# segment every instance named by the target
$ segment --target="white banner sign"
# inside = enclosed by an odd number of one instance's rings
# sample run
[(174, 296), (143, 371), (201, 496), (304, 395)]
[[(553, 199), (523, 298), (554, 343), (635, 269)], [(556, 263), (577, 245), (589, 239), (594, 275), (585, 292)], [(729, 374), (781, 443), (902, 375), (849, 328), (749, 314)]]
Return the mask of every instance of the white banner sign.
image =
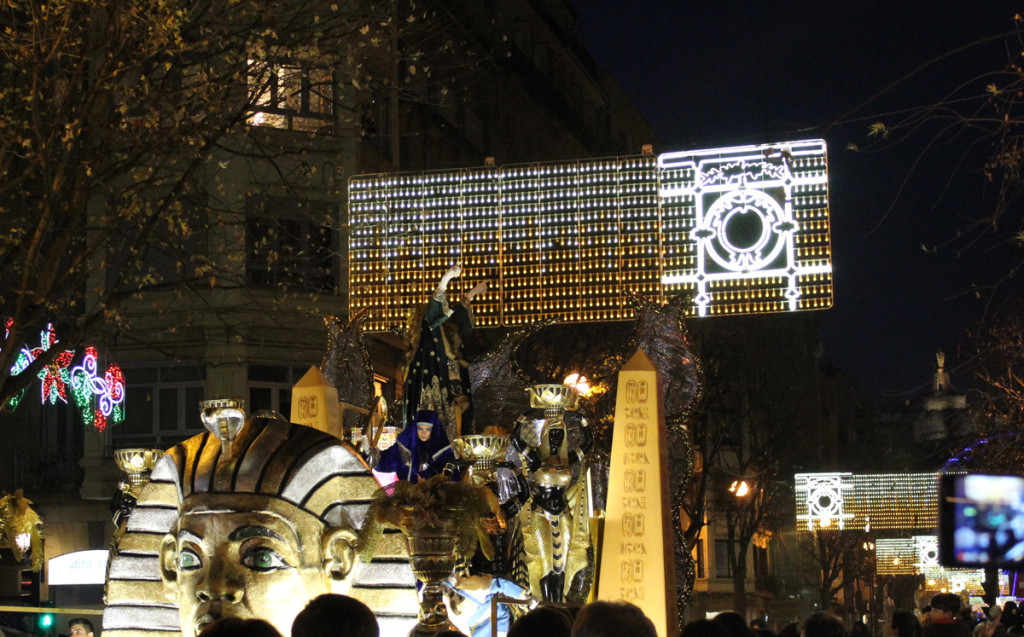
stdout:
[(65, 554), (48, 560), (48, 585), (67, 585), (104, 584), (109, 554), (108, 550), (86, 550)]

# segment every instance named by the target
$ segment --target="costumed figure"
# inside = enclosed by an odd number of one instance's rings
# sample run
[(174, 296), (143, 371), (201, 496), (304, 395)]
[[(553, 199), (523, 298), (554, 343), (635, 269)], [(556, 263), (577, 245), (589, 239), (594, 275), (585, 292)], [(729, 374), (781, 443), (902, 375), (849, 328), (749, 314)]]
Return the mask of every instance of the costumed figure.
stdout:
[(543, 420), (526, 414), (518, 420), (511, 438), (513, 446), (521, 452), (527, 469), (531, 495), (530, 505), (522, 510), (520, 517), (527, 556), (532, 591), (546, 601), (560, 602), (567, 598), (574, 603), (583, 603), (589, 595), (593, 577), (593, 564), (590, 555), (590, 540), (587, 498), (585, 456), (592, 443), (592, 436), (584, 418), (580, 418), (575, 433), (569, 430), (566, 411), (576, 412), (578, 405), (578, 395), (575, 389), (564, 385), (537, 385), (529, 389), (533, 409), (544, 409)]
[[(422, 410), (417, 412), (408, 426), (398, 434), (396, 443), (381, 453), (374, 470), (381, 473), (395, 473), (399, 479), (414, 483), (443, 473), (448, 465), (455, 461), (455, 456), (444, 428), (441, 423), (437, 413), (427, 410)], [(376, 450), (371, 450), (371, 456), (376, 454)]]
[(466, 362), (461, 357), (461, 341), (473, 329), (473, 318), (470, 303), (473, 298), (486, 290), (487, 281), (481, 282), (466, 293), (461, 302), (450, 304), (447, 295), (449, 281), (461, 275), (461, 266), (457, 264), (451, 267), (443, 276), (436, 290), (422, 311), (413, 314), (408, 334), (409, 346), (404, 381), (403, 399), (405, 405), (404, 422), (411, 421), (416, 411), (425, 409), (437, 411), (451, 439), (463, 431), (470, 431), (470, 384)]
[(494, 548), (493, 557), (487, 558), (482, 551), (478, 551), (468, 569), (469, 573), (475, 575), (483, 574), (514, 582), (521, 587), (529, 587), (529, 579), (523, 553), (523, 540), (519, 527), (517, 514), (529, 498), (529, 486), (516, 465), (506, 460), (509, 450), (509, 436), (506, 429), (499, 427), (489, 427), (484, 434), (467, 435), (456, 438), (453, 443), (464, 480), (486, 488), (487, 501), (492, 514), (486, 519), (486, 528), (490, 541)]
[(387, 554), (387, 563), (360, 561), (355, 551), (358, 531), (365, 515), (366, 504), (379, 487), (359, 454), (328, 433), (275, 418), (246, 418), (237, 401), (205, 402), (202, 420), (208, 431), (171, 448), (156, 464), (148, 483), (142, 488), (109, 565), (102, 633), (110, 637), (193, 637), (221, 617), (260, 618), (269, 621), (282, 634), (289, 634), (294, 618), (310, 600), (324, 593), (344, 593), (363, 601), (380, 615), (383, 634), (404, 634), (416, 620), (415, 578), (407, 564), (395, 562), (405, 551)]

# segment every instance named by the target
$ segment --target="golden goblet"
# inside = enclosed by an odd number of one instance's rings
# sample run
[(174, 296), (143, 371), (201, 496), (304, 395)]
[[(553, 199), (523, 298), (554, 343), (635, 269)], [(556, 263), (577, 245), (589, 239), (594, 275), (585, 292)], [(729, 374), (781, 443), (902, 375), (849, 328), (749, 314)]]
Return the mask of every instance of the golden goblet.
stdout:
[(115, 450), (114, 459), (118, 466), (126, 475), (127, 479), (122, 490), (129, 495), (137, 496), (137, 490), (148, 481), (149, 475), (164, 452), (157, 449), (130, 448)]
[(574, 411), (578, 408), (579, 393), (575, 388), (561, 384), (536, 384), (525, 390), (529, 393), (531, 408), (550, 410), (565, 410)]

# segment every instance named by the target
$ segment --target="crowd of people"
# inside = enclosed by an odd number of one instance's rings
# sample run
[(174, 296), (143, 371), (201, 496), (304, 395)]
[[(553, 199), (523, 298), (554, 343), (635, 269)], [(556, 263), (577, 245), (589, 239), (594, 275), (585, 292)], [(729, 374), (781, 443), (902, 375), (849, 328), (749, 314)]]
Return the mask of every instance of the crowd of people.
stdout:
[(1001, 607), (995, 606), (978, 613), (963, 605), (960, 597), (952, 593), (942, 593), (932, 597), (930, 603), (918, 611), (906, 610), (895, 610), (887, 617), (883, 630), (873, 631), (860, 620), (848, 626), (836, 615), (824, 611), (813, 613), (801, 622), (790, 622), (780, 627), (777, 632), (767, 628), (763, 621), (757, 620), (748, 625), (742, 615), (732, 612), (720, 613), (712, 619), (702, 619), (687, 623), (680, 637), (1024, 637), (1024, 629), (1016, 602), (1008, 601)]
[[(838, 617), (828, 612), (815, 612), (800, 622), (790, 622), (773, 631), (760, 619), (749, 623), (737, 612), (721, 612), (711, 619), (699, 619), (686, 623), (680, 637), (1024, 637), (1024, 627), (1016, 604), (1012, 601), (977, 614), (962, 605), (960, 597), (950, 592), (933, 596), (929, 604), (918, 611), (896, 610), (888, 617), (882, 634), (875, 634), (861, 621), (848, 626)], [(579, 607), (543, 603), (518, 618), (510, 627), (506, 637), (656, 637), (655, 626), (639, 607), (627, 602), (596, 601)], [(341, 595), (322, 595), (312, 601), (294, 622), (291, 637), (380, 637), (376, 620), (371, 610), (357, 600)], [(260, 620), (244, 620), (225, 618), (211, 623), (199, 637), (282, 637), (271, 626)], [(452, 630), (436, 637), (455, 637), (463, 634)]]
[[(655, 626), (639, 607), (627, 602), (612, 602), (598, 601), (574, 608), (561, 605), (541, 604), (517, 619), (507, 633), (507, 637), (563, 636), (568, 637), (657, 637)], [(372, 611), (362, 602), (344, 595), (324, 594), (312, 600), (294, 620), (290, 637), (380, 637), (378, 623)], [(245, 619), (225, 617), (208, 624), (198, 637), (284, 637), (269, 622), (259, 619)], [(463, 633), (454, 630), (436, 633), (434, 637), (466, 637)]]
[[(773, 631), (757, 618), (749, 624), (743, 616), (735, 612), (721, 612), (711, 619), (699, 619), (686, 623), (680, 637), (1024, 637), (1024, 625), (1017, 604), (1010, 600), (1001, 607), (995, 606), (978, 613), (963, 605), (959, 596), (950, 592), (932, 596), (930, 603), (918, 611), (894, 610), (887, 619), (882, 634), (875, 634), (861, 621), (848, 626), (837, 616), (825, 611), (813, 613), (801, 622), (790, 622)], [(517, 619), (508, 630), (507, 637), (657, 637), (655, 626), (639, 607), (627, 602), (596, 601), (579, 607), (542, 603)], [(290, 637), (380, 637), (377, 621), (372, 611), (362, 602), (344, 595), (324, 594), (312, 600), (294, 620)], [(263, 620), (225, 617), (208, 624), (198, 637), (284, 637), (270, 623)], [(71, 620), (71, 637), (93, 637), (92, 623), (84, 619)], [(460, 631), (438, 633), (436, 637), (465, 637)]]

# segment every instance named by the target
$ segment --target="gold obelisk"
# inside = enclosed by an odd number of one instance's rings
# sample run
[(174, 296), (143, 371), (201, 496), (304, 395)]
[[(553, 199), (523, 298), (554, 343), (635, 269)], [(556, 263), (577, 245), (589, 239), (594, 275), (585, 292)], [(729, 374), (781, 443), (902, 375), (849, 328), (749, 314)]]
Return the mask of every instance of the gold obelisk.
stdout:
[(645, 353), (639, 349), (620, 370), (618, 378), (607, 504), (601, 552), (597, 599), (611, 601), (624, 600), (639, 606), (654, 623), (660, 637), (676, 635), (678, 631), (678, 612), (674, 576), (674, 554), (665, 426), (662, 399), (657, 371)]

